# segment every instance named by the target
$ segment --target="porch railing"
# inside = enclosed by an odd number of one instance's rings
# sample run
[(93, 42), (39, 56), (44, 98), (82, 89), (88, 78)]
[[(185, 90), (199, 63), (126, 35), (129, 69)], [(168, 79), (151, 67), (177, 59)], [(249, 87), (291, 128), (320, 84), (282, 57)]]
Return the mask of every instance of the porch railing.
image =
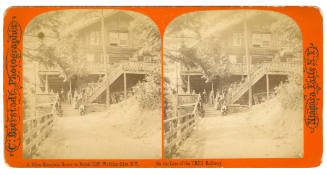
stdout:
[[(93, 64), (88, 64), (85, 68), (87, 72), (95, 74), (105, 74), (106, 70), (107, 70), (107, 66), (109, 66), (110, 68), (119, 66), (120, 64), (124, 70), (127, 71), (131, 71), (135, 72), (142, 71), (151, 71), (156, 63), (154, 62), (146, 62), (130, 61), (128, 62), (124, 62), (111, 64), (110, 67), (109, 65), (103, 64)], [(38, 70), (38, 71), (43, 72), (58, 72), (58, 73), (62, 71), (60, 67), (56, 66), (45, 66), (40, 64)]]
[(283, 63), (280, 62), (276, 63), (266, 63), (254, 65), (252, 65), (251, 70), (251, 79), (250, 81), (247, 77), (244, 82), (240, 82), (236, 89), (232, 89), (229, 101), (229, 105), (234, 103), (249, 89), (249, 85), (253, 85), (262, 78), (265, 74), (270, 73), (281, 73), (285, 74), (292, 72), (296, 72), (300, 73), (302, 68), (301, 63), (297, 62), (291, 62)]
[[(251, 68), (252, 70), (258, 68), (263, 65), (268, 67), (269, 64), (269, 69), (272, 71), (278, 71), (283, 72), (292, 70), (293, 71), (298, 71), (298, 69), (302, 69), (302, 66), (299, 66), (303, 63), (296, 61), (290, 61), (286, 62), (269, 62), (253, 64), (252, 63)], [(233, 74), (244, 75), (248, 74), (247, 73), (247, 64), (241, 63), (237, 63), (235, 64), (223, 64), (219, 65), (221, 69), (226, 69), (226, 71), (228, 71)], [(201, 68), (197, 67), (198, 68), (190, 68), (182, 67), (181, 71), (183, 74), (192, 73), (201, 73), (203, 72)]]
[(116, 64), (110, 66), (109, 75), (108, 73), (109, 78), (105, 78), (102, 81), (92, 85), (91, 90), (91, 91), (88, 95), (88, 97), (87, 102), (91, 103), (95, 100), (96, 100), (99, 95), (101, 95), (104, 90), (116, 80), (125, 72), (130, 73), (128, 72), (139, 73), (146, 73), (152, 71), (154, 67), (154, 63), (138, 62), (130, 62), (126, 63)]

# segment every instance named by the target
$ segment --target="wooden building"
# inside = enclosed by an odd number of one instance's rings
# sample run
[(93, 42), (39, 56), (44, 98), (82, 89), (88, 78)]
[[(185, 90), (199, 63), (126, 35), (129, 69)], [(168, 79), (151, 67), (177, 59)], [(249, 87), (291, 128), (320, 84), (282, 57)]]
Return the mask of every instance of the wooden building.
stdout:
[[(213, 65), (218, 67), (222, 66), (226, 66), (226, 71), (230, 72), (230, 76), (224, 78), (217, 76), (209, 82), (204, 81), (202, 71), (198, 68), (182, 68), (181, 73), (182, 80), (184, 83), (184, 92), (190, 92), (195, 91), (196, 93), (203, 92), (205, 88), (207, 93), (213, 89), (216, 93), (216, 89), (229, 88), (231, 84), (237, 84), (233, 91), (233, 98), (230, 103), (244, 104), (248, 104), (249, 84), (251, 85), (253, 92), (253, 103), (256, 103), (256, 97), (263, 93), (268, 97), (269, 95), (280, 82), (287, 80), (287, 75), (292, 71), (298, 71), (301, 67), (302, 53), (297, 53), (289, 52), (285, 45), (282, 45), (278, 42), (279, 36), (271, 31), (271, 25), (279, 19), (269, 13), (260, 13), (253, 15), (248, 15), (246, 22), (243, 18), (237, 19), (228, 25), (219, 27), (220, 28), (193, 46), (198, 49), (212, 47), (212, 45), (216, 46), (211, 52)], [(246, 55), (246, 43), (250, 60), (250, 69), (248, 72), (248, 61)], [(251, 83), (247, 81), (248, 73), (250, 73)], [(247, 38), (245, 38), (245, 26), (246, 24)], [(243, 79), (246, 82), (241, 83)]]
[[(146, 74), (153, 70), (155, 64), (160, 61), (159, 55), (153, 54), (143, 46), (137, 45), (135, 41), (137, 36), (133, 35), (130, 29), (131, 22), (136, 19), (130, 12), (120, 11), (113, 11), (110, 13), (105, 13), (102, 20), (101, 14), (97, 19), (91, 21), (85, 22), (81, 20), (81, 24), (69, 31), (67, 35), (74, 33), (78, 41), (78, 45), (81, 49), (84, 55), (81, 59), (87, 63), (87, 67), (84, 68), (88, 75), (83, 77), (74, 76), (68, 81), (64, 81), (64, 78), (60, 76), (61, 73), (59, 67), (51, 68), (39, 65), (40, 87), (45, 94), (51, 91), (58, 92), (63, 89), (66, 91), (70, 90), (75, 91), (92, 85), (93, 93), (89, 94), (87, 102), (92, 103), (106, 103), (106, 89), (109, 85), (111, 93), (119, 93), (126, 97), (133, 86), (138, 82), (143, 80)], [(102, 22), (104, 22), (104, 31), (102, 31)], [(104, 77), (109, 76), (108, 80)], [(104, 38), (104, 47), (103, 45)]]

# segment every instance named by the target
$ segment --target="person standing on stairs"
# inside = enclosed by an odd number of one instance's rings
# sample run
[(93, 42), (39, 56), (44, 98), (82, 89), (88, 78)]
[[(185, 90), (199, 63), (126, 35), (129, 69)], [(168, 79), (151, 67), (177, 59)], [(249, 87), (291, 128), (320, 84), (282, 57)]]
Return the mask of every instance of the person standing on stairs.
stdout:
[(77, 104), (78, 98), (78, 93), (76, 89), (75, 88), (73, 99), (73, 105), (74, 109), (77, 109), (78, 108)]
[(207, 96), (206, 89), (204, 89), (203, 94), (203, 103), (205, 103), (206, 104), (208, 100), (207, 101)]
[(67, 98), (68, 104), (71, 104), (72, 102), (72, 93), (70, 89), (67, 93)]
[(65, 103), (65, 98), (64, 89), (62, 88), (60, 92), (60, 101), (61, 103)]
[(213, 88), (210, 92), (209, 98), (209, 102), (212, 106), (214, 103), (214, 91)]
[(217, 88), (217, 92), (215, 100), (215, 108), (216, 110), (220, 110), (221, 104), (222, 96), (219, 92)]

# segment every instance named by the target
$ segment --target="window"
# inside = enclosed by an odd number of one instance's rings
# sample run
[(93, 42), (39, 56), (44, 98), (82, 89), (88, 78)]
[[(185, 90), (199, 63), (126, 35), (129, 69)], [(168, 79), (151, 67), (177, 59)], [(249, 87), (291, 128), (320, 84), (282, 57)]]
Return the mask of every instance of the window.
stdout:
[(128, 33), (124, 32), (109, 32), (109, 41), (111, 46), (128, 46)]
[(128, 33), (119, 33), (119, 41), (120, 41), (119, 45), (122, 46), (128, 46)]
[(271, 45), (271, 41), (272, 37), (271, 34), (267, 33), (264, 34), (256, 33), (252, 35), (252, 46), (255, 47), (270, 47)]
[(242, 33), (233, 33), (233, 35), (232, 46), (239, 47), (241, 46), (242, 42)]
[(110, 32), (109, 35), (109, 39), (110, 37), (109, 41), (111, 46), (118, 46), (119, 42), (119, 36), (117, 32)]
[(144, 56), (144, 62), (151, 62), (152, 60), (153, 59), (149, 56)]

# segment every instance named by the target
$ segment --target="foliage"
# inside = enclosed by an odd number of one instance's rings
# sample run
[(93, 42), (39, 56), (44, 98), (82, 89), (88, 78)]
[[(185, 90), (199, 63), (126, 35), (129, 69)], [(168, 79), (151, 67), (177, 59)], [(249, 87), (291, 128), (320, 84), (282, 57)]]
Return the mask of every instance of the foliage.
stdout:
[(212, 80), (215, 76), (226, 77), (230, 75), (230, 70), (229, 72), (228, 65), (230, 64), (221, 64), (217, 63), (212, 59), (211, 55), (206, 52), (206, 50), (199, 49), (195, 48), (187, 48), (183, 46), (179, 49), (179, 54), (178, 56), (174, 56), (174, 55), (168, 52), (165, 52), (164, 55), (165, 56), (171, 59), (179, 62), (183, 64), (185, 67), (190, 68), (195, 68), (199, 67), (202, 71), (203, 75), (207, 82)]
[(62, 70), (62, 75), (67, 79), (71, 78), (74, 75), (82, 76), (87, 73), (85, 68), (87, 65), (85, 61), (84, 63), (82, 58), (86, 56), (82, 54), (82, 48), (80, 48), (76, 36), (72, 35), (64, 34), (64, 32), (60, 32), (68, 25), (61, 19), (65, 17), (62, 11), (54, 11), (56, 12), (47, 13), (34, 18), (28, 26), (24, 35), (24, 36), (30, 37), (24, 40), (24, 46), (29, 46), (24, 48), (23, 55), (48, 67), (55, 66), (59, 66)]
[(180, 16), (172, 21), (166, 29), (165, 31), (165, 35), (175, 34), (184, 30), (185, 29), (189, 29), (193, 31), (193, 32), (197, 34), (197, 37), (201, 37), (201, 33), (200, 31), (202, 27), (203, 29), (203, 20), (202, 20), (204, 13), (202, 12), (199, 12), (195, 13), (190, 13)]
[[(167, 49), (164, 52), (164, 56), (170, 59), (180, 62), (186, 67), (192, 68), (197, 67), (201, 68), (203, 74), (207, 81), (209, 81), (216, 76), (219, 76), (223, 78), (229, 77), (230, 73), (228, 63), (223, 65), (222, 62), (222, 47), (225, 43), (221, 43), (221, 37), (223, 37), (221, 31), (229, 25), (233, 25), (237, 21), (242, 21), (243, 12), (234, 12), (229, 13), (225, 12), (219, 12), (220, 15), (215, 14), (215, 12), (210, 12), (192, 13), (178, 17), (168, 26), (165, 32), (165, 36), (173, 38), (177, 38), (185, 34), (182, 32), (186, 29), (198, 34), (197, 35), (198, 37), (191, 40), (183, 39), (180, 49), (177, 50), (178, 54), (173, 53), (173, 48)], [(248, 16), (256, 17), (266, 15), (276, 16), (275, 22), (266, 25), (258, 26), (264, 31), (271, 31), (276, 38), (279, 46), (286, 48), (290, 48), (291, 52), (296, 53), (300, 53), (302, 48), (302, 38), (301, 33), (297, 25), (291, 18), (272, 13), (262, 12), (249, 12)], [(178, 39), (170, 41), (173, 43), (167, 43), (173, 45), (178, 45)], [(190, 44), (189, 45), (189, 41), (194, 43)], [(186, 41), (185, 45), (182, 44)]]
[(275, 88), (277, 98), (285, 109), (293, 109), (293, 110), (297, 109), (302, 108), (303, 104), (303, 88), (302, 79), (303, 81), (302, 75), (294, 73), (295, 74), (290, 74), (288, 77), (288, 81), (285, 83), (280, 84), (279, 86)]
[(34, 88), (34, 84), (31, 83), (28, 79), (24, 77), (24, 82), (23, 87), (24, 85), (23, 96), (24, 100), (23, 101), (23, 113), (24, 119), (26, 119), (34, 115), (34, 107), (35, 105), (33, 100), (34, 98), (35, 92)]
[(135, 96), (141, 108), (146, 109), (153, 110), (162, 108), (161, 107), (162, 94), (161, 83), (161, 78), (162, 80), (161, 74), (160, 67), (156, 68), (152, 73), (146, 75), (145, 80), (146, 81), (140, 82), (135, 86), (132, 88), (134, 88)]
[(130, 23), (129, 28), (129, 30), (131, 34), (131, 36), (135, 36), (133, 38), (133, 42), (134, 42), (136, 46), (144, 48), (145, 48), (146, 51), (156, 54), (154, 55), (160, 54), (161, 50), (161, 38), (160, 33), (158, 28), (153, 21), (149, 18), (144, 18), (143, 16), (139, 16), (141, 17), (138, 17)]
[(279, 20), (271, 25), (271, 29), (273, 33), (277, 36), (278, 36), (278, 45), (290, 48), (290, 50), (294, 53), (298, 53), (302, 51), (302, 35), (300, 30), (296, 23), (289, 17), (284, 17)]

